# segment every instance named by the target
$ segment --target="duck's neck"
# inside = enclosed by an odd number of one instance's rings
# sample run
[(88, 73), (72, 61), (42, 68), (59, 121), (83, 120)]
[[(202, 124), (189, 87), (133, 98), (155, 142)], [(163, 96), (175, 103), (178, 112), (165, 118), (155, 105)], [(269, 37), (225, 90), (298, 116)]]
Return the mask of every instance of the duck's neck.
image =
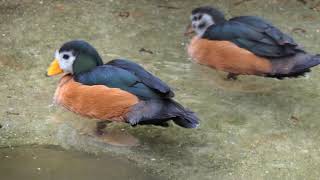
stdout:
[(102, 60), (99, 55), (95, 56), (79, 55), (76, 61), (74, 62), (73, 67), (73, 73), (75, 76), (82, 73), (90, 71), (98, 66), (103, 65), (103, 64)]

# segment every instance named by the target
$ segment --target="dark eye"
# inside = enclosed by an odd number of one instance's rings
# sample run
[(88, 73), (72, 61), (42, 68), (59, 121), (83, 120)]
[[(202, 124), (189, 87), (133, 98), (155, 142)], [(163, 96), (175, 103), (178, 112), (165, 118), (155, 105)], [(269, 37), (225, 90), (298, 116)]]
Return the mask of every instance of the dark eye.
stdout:
[(204, 28), (206, 25), (206, 23), (202, 22), (204, 23), (200, 23), (198, 27), (200, 29)]
[(63, 59), (68, 60), (70, 56), (66, 54), (64, 54), (63, 57)]
[(203, 15), (201, 15), (203, 14), (199, 15), (198, 19), (200, 19), (198, 20), (202, 19)]
[(196, 20), (196, 16), (195, 15), (192, 19), (192, 21), (195, 21)]

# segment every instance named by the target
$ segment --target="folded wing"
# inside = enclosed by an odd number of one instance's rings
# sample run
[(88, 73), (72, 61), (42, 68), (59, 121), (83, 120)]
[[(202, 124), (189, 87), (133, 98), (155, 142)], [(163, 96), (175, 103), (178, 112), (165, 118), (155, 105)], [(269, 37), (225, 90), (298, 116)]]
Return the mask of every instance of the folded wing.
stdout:
[(174, 97), (174, 94), (170, 87), (165, 83), (161, 80), (147, 71), (141, 66), (131, 61), (122, 59), (116, 59), (106, 63), (109, 65), (111, 65), (128, 71), (135, 75), (140, 81), (150, 88), (151, 88), (159, 93), (163, 95), (163, 97), (167, 97), (169, 98)]
[(111, 88), (119, 88), (126, 91), (131, 93), (144, 100), (153, 99), (157, 99), (170, 98), (174, 95), (170, 88), (163, 82), (145, 70), (140, 66), (134, 63), (128, 61), (116, 60), (101, 66), (97, 66), (94, 70), (84, 73), (80, 74), (75, 77), (75, 80), (83, 84), (90, 85), (103, 85), (107, 86)]
[(293, 39), (289, 36), (282, 32), (271, 24), (260, 18), (252, 16), (239, 16), (231, 19), (225, 23), (220, 25), (214, 25), (208, 28), (206, 32), (203, 37), (212, 40), (226, 40), (230, 41), (234, 43), (240, 47), (246, 49), (250, 51), (256, 55), (271, 58), (276, 58), (289, 56), (294, 55), (298, 52), (303, 51)]

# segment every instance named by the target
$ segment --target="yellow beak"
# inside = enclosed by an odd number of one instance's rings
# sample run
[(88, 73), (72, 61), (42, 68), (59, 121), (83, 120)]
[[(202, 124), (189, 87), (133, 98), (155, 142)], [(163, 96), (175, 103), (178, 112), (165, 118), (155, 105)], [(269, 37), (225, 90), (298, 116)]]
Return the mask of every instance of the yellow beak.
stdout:
[(63, 73), (63, 71), (60, 67), (57, 59), (53, 59), (55, 60), (52, 62), (47, 70), (47, 76), (53, 76), (58, 74)]

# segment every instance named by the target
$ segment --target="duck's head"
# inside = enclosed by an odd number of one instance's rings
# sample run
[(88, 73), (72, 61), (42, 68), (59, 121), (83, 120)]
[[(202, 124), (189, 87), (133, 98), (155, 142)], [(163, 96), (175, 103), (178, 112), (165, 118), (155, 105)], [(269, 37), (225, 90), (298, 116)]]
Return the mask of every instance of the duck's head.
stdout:
[(204, 34), (208, 27), (209, 27), (212, 25), (217, 24), (224, 23), (226, 20), (223, 13), (217, 9), (209, 6), (202, 6), (204, 7), (200, 7), (193, 9), (190, 17), (191, 23), (188, 27), (186, 32), (185, 33), (186, 35), (191, 33), (195, 32), (197, 36), (201, 37)]
[(80, 40), (73, 40), (75, 41), (70, 41), (62, 45), (60, 49), (55, 52), (55, 58), (53, 62), (52, 62), (47, 71), (47, 76), (53, 76), (64, 72), (65, 73), (76, 74), (74, 75), (80, 74), (80, 73), (89, 71), (97, 66), (104, 64), (101, 58), (95, 48), (88, 43), (84, 41)]

